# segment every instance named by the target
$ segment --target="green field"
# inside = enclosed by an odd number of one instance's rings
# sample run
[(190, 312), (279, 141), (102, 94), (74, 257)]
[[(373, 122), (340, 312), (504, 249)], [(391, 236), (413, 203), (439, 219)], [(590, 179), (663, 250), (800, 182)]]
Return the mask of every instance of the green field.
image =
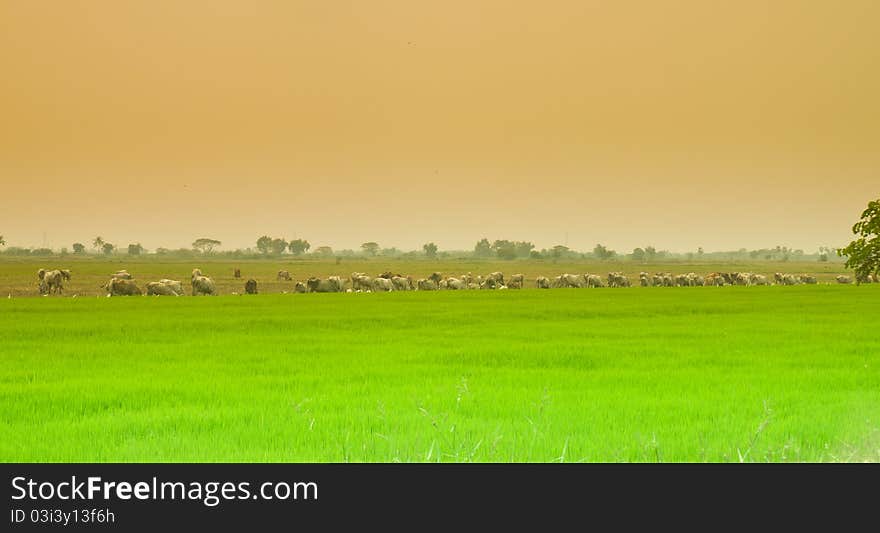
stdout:
[[(610, 271), (621, 271), (637, 284), (639, 271), (682, 273), (694, 272), (704, 274), (715, 271), (756, 272), (772, 278), (775, 271), (815, 275), (820, 283), (835, 283), (834, 277), (840, 274), (853, 275), (839, 262), (694, 262), (679, 261), (640, 263), (632, 261), (548, 260), (522, 260), (510, 261), (463, 259), (414, 260), (346, 258), (338, 263), (334, 260), (304, 259), (234, 260), (212, 258), (174, 259), (152, 256), (133, 258), (120, 255), (110, 259), (99, 256), (68, 256), (63, 257), (41, 258), (17, 258), (8, 256), (0, 258), (0, 297), (39, 297), (37, 272), (39, 268), (72, 270), (72, 279), (64, 283), (66, 296), (89, 296), (106, 295), (102, 287), (113, 273), (120, 269), (128, 269), (142, 289), (147, 282), (167, 278), (179, 280), (188, 285), (193, 267), (198, 267), (216, 282), (219, 295), (241, 293), (248, 278), (258, 280), (260, 293), (280, 293), (293, 291), (294, 282), (276, 280), (277, 271), (288, 270), (296, 281), (302, 281), (311, 276), (324, 277), (335, 275), (348, 278), (352, 272), (364, 272), (373, 277), (387, 271), (420, 278), (439, 272), (449, 276), (458, 276), (470, 272), (476, 275), (500, 271), (508, 275), (521, 272), (526, 278), (525, 288), (534, 288), (534, 279), (539, 276), (553, 277), (566, 273), (576, 274), (593, 273), (604, 276)], [(233, 268), (241, 269), (242, 279), (233, 278)]]
[(7, 461), (272, 461), (866, 461), (880, 461), (880, 341), (877, 318), (880, 286), (822, 286), (431, 292), (230, 296), (211, 298), (0, 298), (0, 460)]

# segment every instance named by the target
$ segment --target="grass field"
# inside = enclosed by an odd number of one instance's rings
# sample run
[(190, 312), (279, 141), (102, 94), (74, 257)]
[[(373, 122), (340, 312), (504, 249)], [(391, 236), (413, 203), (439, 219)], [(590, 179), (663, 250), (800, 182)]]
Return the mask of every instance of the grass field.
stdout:
[(0, 460), (5, 461), (308, 461), (880, 461), (880, 337), (876, 334), (880, 286), (819, 286), (588, 290), (431, 292), (427, 293), (270, 295), (206, 298), (0, 298)]
[[(703, 274), (715, 271), (734, 271), (762, 273), (772, 278), (774, 271), (814, 274), (820, 283), (834, 283), (834, 277), (839, 274), (853, 275), (839, 262), (730, 262), (726, 263), (673, 261), (644, 264), (632, 261), (536, 260), (501, 261), (465, 259), (405, 260), (374, 258), (370, 260), (347, 258), (337, 264), (334, 260), (299, 259), (273, 260), (170, 259), (152, 256), (137, 258), (120, 256), (109, 259), (99, 256), (78, 257), (69, 255), (55, 258), (26, 258), (0, 257), (0, 296), (24, 297), (38, 296), (37, 269), (65, 268), (72, 270), (72, 279), (64, 284), (66, 295), (92, 296), (107, 294), (102, 288), (114, 271), (127, 268), (142, 289), (146, 282), (167, 278), (181, 280), (188, 286), (192, 268), (199, 267), (216, 281), (219, 294), (241, 293), (247, 278), (257, 279), (261, 293), (280, 293), (293, 290), (293, 282), (276, 281), (277, 270), (288, 270), (295, 280), (302, 281), (311, 276), (324, 277), (336, 275), (348, 278), (352, 272), (362, 272), (375, 276), (387, 271), (420, 278), (437, 271), (447, 275), (460, 275), (468, 272), (485, 275), (498, 270), (507, 274), (521, 273), (525, 276), (527, 289), (533, 287), (536, 276), (554, 277), (564, 273), (580, 274), (595, 273), (605, 276), (609, 271), (622, 271), (637, 283), (639, 271), (683, 273), (692, 272)], [(242, 279), (234, 279), (232, 270), (241, 268)]]

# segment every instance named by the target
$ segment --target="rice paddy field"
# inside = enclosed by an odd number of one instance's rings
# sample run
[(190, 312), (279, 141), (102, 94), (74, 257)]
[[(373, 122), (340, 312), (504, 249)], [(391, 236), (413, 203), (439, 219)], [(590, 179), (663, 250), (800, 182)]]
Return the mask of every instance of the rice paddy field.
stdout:
[[(270, 275), (284, 264), (242, 265), (244, 280), (255, 272), (268, 279), (260, 295), (174, 298), (102, 298), (96, 284), (117, 268), (186, 280), (193, 265), (231, 279), (231, 265), (94, 262), (56, 265), (73, 270), (68, 297), (19, 297), (35, 294), (35, 263), (0, 262), (0, 433), (0, 462), (436, 462), (880, 461), (880, 285), (656, 288), (414, 292), (359, 294), (284, 294)], [(288, 268), (295, 276), (383, 270), (377, 263), (370, 270), (332, 263)], [(619, 268), (522, 263), (516, 270), (550, 276), (558, 270), (607, 272)], [(707, 272), (715, 266), (671, 265), (644, 269)], [(444, 270), (488, 272), (496, 265), (453, 266)], [(839, 265), (812, 266), (826, 281)], [(391, 269), (421, 275), (413, 266)], [(426, 272), (445, 269), (421, 264)]]

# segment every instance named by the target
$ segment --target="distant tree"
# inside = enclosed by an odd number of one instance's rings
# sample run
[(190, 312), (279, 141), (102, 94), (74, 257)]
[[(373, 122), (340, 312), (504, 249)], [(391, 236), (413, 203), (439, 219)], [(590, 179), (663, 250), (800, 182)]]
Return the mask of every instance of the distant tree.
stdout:
[(423, 250), (428, 258), (436, 258), (438, 247), (435, 243), (431, 242), (423, 245)]
[(535, 246), (532, 242), (520, 241), (515, 243), (516, 257), (530, 257), (530, 255)]
[(532, 250), (529, 255), (530, 258), (535, 259), (542, 259), (544, 258), (543, 254), (539, 251), (535, 250)]
[(365, 254), (371, 256), (375, 256), (379, 250), (379, 244), (375, 242), (366, 242), (361, 244), (361, 248)]
[(569, 247), (562, 245), (555, 245), (551, 250), (551, 254), (554, 259), (558, 259), (560, 258), (569, 252)]
[(325, 257), (329, 257), (333, 255), (333, 251), (331, 247), (327, 246), (320, 246), (314, 250), (313, 254), (318, 256)]
[(111, 255), (117, 247), (111, 243), (103, 242), (102, 247), (101, 245), (102, 250), (105, 255)]
[(155, 253), (158, 255), (168, 255), (172, 252), (170, 251), (172, 250), (162, 247), (155, 249)]
[(92, 244), (95, 249), (102, 249), (104, 246), (105, 242), (101, 236), (97, 236), (93, 241)]
[(703, 247), (698, 247), (697, 254), (701, 257), (704, 255), (704, 251)]
[(288, 243), (285, 239), (281, 238), (274, 238), (271, 242), (270, 247), (274, 255), (281, 255), (288, 247)]
[(511, 260), (516, 259), (517, 255), (516, 251), (516, 247), (511, 243), (510, 245), (503, 246), (496, 249), (496, 254), (499, 259), (506, 260)]
[(259, 238), (256, 242), (256, 246), (259, 251), (264, 255), (268, 254), (271, 248), (273, 240), (271, 237), (264, 235)]
[(211, 254), (216, 246), (217, 248), (222, 244), (221, 241), (208, 238), (197, 238), (192, 244), (192, 248), (201, 252), (204, 254)]
[(648, 262), (654, 260), (657, 255), (657, 250), (652, 246), (646, 246), (645, 249), (645, 260)]
[(0, 246), (4, 246), (6, 245), (6, 241), (5, 241), (3, 236), (1, 234), (0, 236)]
[(289, 242), (288, 247), (291, 253), (298, 256), (310, 249), (310, 244), (308, 241), (301, 239), (296, 239)]
[(880, 275), (880, 199), (869, 202), (867, 208), (862, 213), (859, 221), (852, 228), (852, 233), (858, 237), (845, 247), (836, 251), (838, 255), (846, 258), (845, 266), (854, 271), (857, 283), (867, 278), (869, 274)]
[(74, 249), (74, 254), (84, 254), (86, 249), (86, 247), (81, 243), (77, 242), (72, 245), (73, 251)]
[(144, 250), (143, 246), (139, 243), (135, 243), (137, 244), (129, 244), (128, 247), (128, 255), (136, 256), (141, 254)]
[(487, 257), (491, 255), (492, 249), (491, 245), (488, 240), (489, 239), (484, 238), (477, 242), (474, 248), (474, 255), (478, 257)]
[(631, 256), (633, 261), (644, 262), (646, 255), (645, 250), (639, 247), (633, 249)]
[(500, 259), (507, 260), (511, 260), (516, 258), (516, 246), (514, 242), (507, 240), (495, 240), (491, 247), (495, 252), (496, 256)]
[(601, 260), (605, 260), (613, 258), (616, 254), (615, 250), (611, 250), (601, 244), (597, 244), (593, 249), (593, 253), (595, 257)]

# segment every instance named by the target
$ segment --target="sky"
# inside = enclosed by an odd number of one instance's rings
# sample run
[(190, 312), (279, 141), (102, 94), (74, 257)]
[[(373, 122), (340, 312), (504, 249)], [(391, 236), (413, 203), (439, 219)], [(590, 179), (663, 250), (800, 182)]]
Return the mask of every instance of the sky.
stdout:
[(139, 241), (148, 249), (186, 247), (199, 236), (219, 239), (225, 248), (252, 247), (260, 235), (308, 239), (313, 245), (356, 249), (365, 240), (409, 250), (433, 240), (442, 249), (470, 249), (479, 238), (529, 240), (541, 248), (562, 244), (585, 251), (600, 243), (624, 251), (647, 244), (674, 251), (748, 249), (784, 245), (808, 251), (847, 243), (851, 227), (869, 200), (880, 197), (880, 1), (777, 0), (461, 1), (126, 1), (54, 2), (5, 0), (0, 5), (0, 184), (3, 192), (0, 231), (9, 245), (63, 247), (99, 236), (120, 246)]

